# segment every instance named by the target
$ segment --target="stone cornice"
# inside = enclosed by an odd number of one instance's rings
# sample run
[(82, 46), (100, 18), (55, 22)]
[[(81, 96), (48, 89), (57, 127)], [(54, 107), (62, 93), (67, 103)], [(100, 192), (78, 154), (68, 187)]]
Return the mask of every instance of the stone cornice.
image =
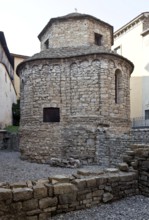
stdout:
[(145, 18), (149, 16), (149, 12), (144, 12), (142, 13), (138, 16), (136, 17), (132, 20), (126, 24), (116, 31), (114, 33), (114, 38), (116, 38), (124, 33), (125, 33), (136, 25), (140, 23), (138, 22), (142, 22)]

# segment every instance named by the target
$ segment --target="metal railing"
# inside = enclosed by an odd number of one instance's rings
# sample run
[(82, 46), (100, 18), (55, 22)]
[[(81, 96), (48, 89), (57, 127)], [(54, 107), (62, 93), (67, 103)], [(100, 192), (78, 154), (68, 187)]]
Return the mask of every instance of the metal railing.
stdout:
[(131, 119), (132, 123), (132, 128), (149, 128), (149, 118), (147, 119), (144, 117), (136, 117), (138, 118), (133, 118)]

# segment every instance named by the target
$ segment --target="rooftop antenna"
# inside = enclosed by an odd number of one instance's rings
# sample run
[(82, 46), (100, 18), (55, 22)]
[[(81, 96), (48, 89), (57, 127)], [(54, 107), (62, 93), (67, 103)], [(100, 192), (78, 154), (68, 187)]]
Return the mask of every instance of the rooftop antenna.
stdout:
[(76, 7), (75, 10), (76, 14), (78, 11)]

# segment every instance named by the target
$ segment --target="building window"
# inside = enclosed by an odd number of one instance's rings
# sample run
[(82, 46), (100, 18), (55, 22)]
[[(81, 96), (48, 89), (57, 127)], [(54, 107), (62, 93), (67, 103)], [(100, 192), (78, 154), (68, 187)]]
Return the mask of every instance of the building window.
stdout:
[(95, 33), (95, 43), (96, 45), (101, 46), (102, 44), (102, 35)]
[(44, 108), (43, 111), (43, 122), (60, 122), (60, 109), (58, 108), (51, 107), (49, 108)]
[(119, 46), (114, 49), (114, 50), (117, 54), (122, 55), (121, 46)]
[(118, 68), (115, 72), (115, 103), (118, 103), (116, 104), (121, 103), (122, 103), (123, 96), (122, 83), (122, 74), (120, 70)]
[(148, 120), (149, 118), (149, 110), (145, 110), (145, 120)]
[(48, 49), (49, 47), (49, 39), (47, 39), (44, 44), (45, 45), (45, 49)]

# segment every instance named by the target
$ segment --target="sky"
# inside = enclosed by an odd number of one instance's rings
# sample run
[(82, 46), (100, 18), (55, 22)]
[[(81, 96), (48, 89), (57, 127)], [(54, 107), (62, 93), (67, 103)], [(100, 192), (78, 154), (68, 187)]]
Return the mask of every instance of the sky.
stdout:
[(114, 26), (114, 32), (118, 29), (143, 12), (149, 11), (149, 0), (0, 0), (0, 31), (4, 32), (8, 47), (10, 52), (17, 54), (31, 56), (36, 53), (40, 52), (40, 42), (37, 36), (42, 30), (51, 18), (65, 15), (71, 13), (75, 12), (75, 9), (79, 13), (89, 14), (98, 18)]

